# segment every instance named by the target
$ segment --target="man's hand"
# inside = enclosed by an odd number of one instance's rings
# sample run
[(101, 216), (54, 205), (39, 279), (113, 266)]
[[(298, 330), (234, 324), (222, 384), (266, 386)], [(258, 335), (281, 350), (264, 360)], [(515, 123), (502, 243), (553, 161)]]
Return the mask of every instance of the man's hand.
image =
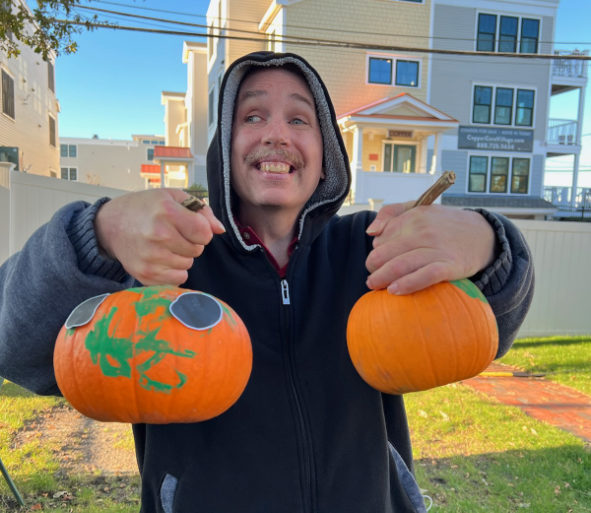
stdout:
[(493, 262), (495, 255), (496, 236), (491, 226), (479, 213), (437, 205), (421, 206), (412, 208), (414, 202), (385, 205), (368, 228), (367, 233), (374, 236), (373, 248), (366, 261), (366, 267), (371, 272), (366, 283), (370, 289), (387, 288), (389, 292), (399, 294), (408, 294), (425, 288), (438, 282), (470, 277), (488, 266)]
[(99, 209), (95, 221), (96, 236), (100, 247), (107, 255), (118, 260), (128, 272), (144, 285), (179, 285), (187, 280), (188, 270), (193, 264), (193, 259), (201, 255), (206, 244), (210, 242), (214, 234), (222, 234), (225, 230), (223, 225), (214, 215), (210, 207), (206, 206), (198, 212), (192, 212), (180, 204), (187, 197), (187, 193), (177, 189), (154, 189), (126, 194), (106, 203)]

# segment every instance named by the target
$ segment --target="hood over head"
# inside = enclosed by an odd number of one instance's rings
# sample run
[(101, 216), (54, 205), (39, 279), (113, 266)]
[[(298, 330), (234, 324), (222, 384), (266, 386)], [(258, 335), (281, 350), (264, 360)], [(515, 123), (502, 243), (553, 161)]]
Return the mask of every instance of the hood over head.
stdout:
[(233, 118), (238, 91), (242, 81), (248, 71), (254, 68), (268, 68), (288, 66), (291, 72), (297, 70), (307, 83), (314, 98), (323, 141), (323, 164), (326, 178), (321, 181), (300, 215), (297, 231), (297, 235), (300, 240), (311, 240), (315, 237), (327, 220), (337, 212), (349, 191), (351, 177), (348, 158), (336, 120), (334, 109), (327, 90), (317, 72), (302, 58), (295, 54), (267, 52), (255, 52), (236, 60), (226, 71), (220, 90), (218, 106), (217, 129), (208, 149), (207, 166), (209, 201), (215, 214), (246, 250), (255, 248), (241, 237), (232, 209), (233, 194), (231, 184), (231, 142)]

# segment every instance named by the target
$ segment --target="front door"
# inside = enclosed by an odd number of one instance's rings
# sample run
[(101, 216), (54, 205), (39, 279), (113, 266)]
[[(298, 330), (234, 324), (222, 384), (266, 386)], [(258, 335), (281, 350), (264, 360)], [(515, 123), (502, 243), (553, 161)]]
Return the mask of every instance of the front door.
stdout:
[(384, 162), (383, 171), (392, 172), (415, 173), (416, 151), (416, 146), (410, 145), (402, 145), (386, 142), (384, 145)]

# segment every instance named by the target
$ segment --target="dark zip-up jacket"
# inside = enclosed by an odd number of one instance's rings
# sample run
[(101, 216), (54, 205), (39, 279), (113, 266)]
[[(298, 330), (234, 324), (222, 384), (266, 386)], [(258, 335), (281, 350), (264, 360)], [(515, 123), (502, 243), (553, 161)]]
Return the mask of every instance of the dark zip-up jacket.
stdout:
[[(313, 69), (297, 55), (262, 53), (245, 56), (230, 67), (223, 81), (218, 117), (218, 130), (210, 146), (207, 163), (211, 207), (227, 228), (226, 233), (213, 239), (191, 269), (185, 287), (209, 292), (230, 304), (246, 323), (253, 345), (253, 369), (248, 385), (236, 404), (217, 418), (196, 424), (134, 425), (137, 454), (142, 480), (142, 513), (408, 513), (425, 511), (413, 476), (410, 439), (402, 397), (379, 393), (364, 382), (356, 372), (347, 353), (345, 333), (348, 314), (356, 300), (367, 291), (365, 261), (372, 244), (364, 232), (376, 214), (369, 212), (340, 217), (336, 214), (350, 187), (348, 161), (326, 89)], [(229, 146), (235, 97), (244, 72), (254, 66), (286, 65), (295, 65), (308, 82), (314, 96), (323, 137), (326, 178), (305, 207), (298, 226), (298, 245), (290, 258), (286, 276), (281, 279), (262, 248), (243, 239), (232, 211), (234, 199), (230, 183)], [(25, 248), (0, 268), (3, 287), (0, 308), (0, 374), (40, 393), (58, 393), (51, 365), (52, 342), (71, 309), (87, 297), (132, 286), (133, 281), (116, 262), (106, 260), (98, 251), (91, 223), (100, 203), (93, 205), (78, 203), (67, 206), (33, 236)], [(473, 278), (489, 300), (497, 318), (500, 336), (499, 356), (509, 348), (530, 303), (533, 286), (532, 261), (522, 236), (507, 219), (482, 211), (497, 233), (500, 252), (492, 266)], [(40, 247), (47, 247), (45, 256), (37, 255)], [(17, 288), (27, 281), (25, 292)]]

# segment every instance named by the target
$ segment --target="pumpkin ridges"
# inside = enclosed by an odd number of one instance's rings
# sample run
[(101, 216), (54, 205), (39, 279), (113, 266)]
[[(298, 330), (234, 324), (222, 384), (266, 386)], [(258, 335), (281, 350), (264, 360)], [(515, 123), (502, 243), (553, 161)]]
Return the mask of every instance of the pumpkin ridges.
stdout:
[(449, 282), (444, 282), (418, 292), (404, 296), (391, 296), (385, 291), (371, 291), (361, 297), (353, 307), (347, 325), (347, 344), (352, 361), (362, 378), (373, 387), (388, 393), (402, 393), (427, 389), (470, 377), (483, 370), (494, 357), (498, 343), (495, 317), (484, 297), (468, 286), (461, 288)]
[[(193, 422), (210, 418), (223, 412), (237, 400), (246, 386), (252, 367), (252, 350), (247, 330), (238, 316), (228, 316), (209, 331), (215, 331), (213, 338), (219, 341), (214, 348), (208, 340), (208, 331), (198, 331), (185, 326), (170, 314), (167, 306), (171, 300), (189, 291), (172, 287), (149, 288), (145, 287), (114, 293), (98, 308), (90, 324), (78, 327), (71, 338), (62, 332), (56, 343), (55, 361), (56, 375), (66, 398), (85, 415), (105, 421), (166, 423), (171, 422)], [(105, 364), (112, 377), (104, 376), (101, 361), (117, 349), (116, 343), (121, 344), (125, 352), (115, 354), (125, 363), (120, 376), (116, 365)], [(89, 348), (85, 347), (88, 334), (112, 309), (114, 305), (120, 305), (122, 310), (109, 318), (107, 331), (96, 333)], [(76, 362), (65, 356), (65, 350), (75, 344)], [(164, 392), (155, 400), (155, 392), (142, 387), (140, 380), (148, 388), (155, 386)], [(182, 389), (175, 388), (181, 373), (188, 377)], [(215, 381), (213, 386), (204, 385), (203, 378)], [(194, 353), (201, 353), (203, 359), (195, 359)], [(94, 353), (96, 364), (92, 361), (90, 350)], [(225, 303), (226, 312), (233, 312)], [(226, 326), (230, 320), (233, 330)], [(225, 354), (235, 351), (238, 355)], [(129, 350), (132, 357), (126, 358)]]

